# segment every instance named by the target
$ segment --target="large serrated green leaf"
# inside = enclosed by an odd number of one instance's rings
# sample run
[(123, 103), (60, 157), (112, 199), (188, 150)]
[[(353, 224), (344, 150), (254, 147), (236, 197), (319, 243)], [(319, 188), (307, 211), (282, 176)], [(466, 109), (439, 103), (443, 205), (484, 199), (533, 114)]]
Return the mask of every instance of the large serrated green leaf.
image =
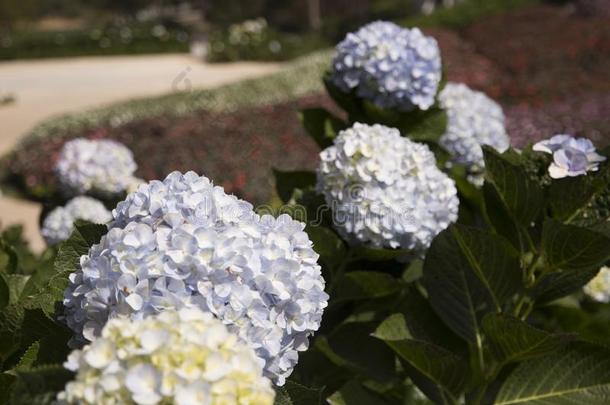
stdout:
[(309, 171), (284, 171), (273, 169), (273, 173), (275, 178), (276, 190), (278, 195), (282, 200), (283, 202), (288, 203), (293, 195), (294, 189), (305, 189), (309, 187), (315, 186), (316, 180), (316, 173)]
[(488, 146), (483, 146), (486, 171), (486, 179), (494, 185), (504, 205), (518, 223), (525, 226), (529, 226), (532, 221), (537, 218), (543, 207), (544, 203), (544, 197), (541, 186), (527, 176), (525, 169), (518, 164), (518, 158), (513, 154), (508, 153), (500, 154), (494, 149)]
[(385, 341), (400, 358), (407, 362), (421, 373), (439, 386), (455, 396), (460, 394), (465, 388), (469, 378), (468, 361), (455, 354), (431, 343), (417, 340), (406, 339), (398, 341)]
[(333, 302), (347, 300), (373, 299), (390, 295), (395, 293), (399, 290), (401, 286), (397, 280), (388, 274), (384, 273), (369, 271), (354, 271), (346, 274), (341, 280), (337, 286), (337, 290)]
[(333, 405), (388, 405), (388, 403), (362, 386), (358, 381), (351, 380), (327, 399), (328, 404)]
[(435, 238), (426, 256), (423, 280), (429, 295), (430, 302), (437, 313), (453, 331), (466, 340), (475, 341), (480, 332), (480, 319), (486, 312), (501, 311), (505, 302), (521, 287), (521, 275), (519, 257), (515, 250), (501, 237), (482, 230), (461, 225), (452, 225)]
[(19, 361), (15, 367), (15, 370), (20, 371), (26, 371), (32, 368), (36, 362), (40, 349), (40, 341), (36, 341), (30, 345), (25, 352), (21, 357)]
[(564, 297), (579, 290), (595, 277), (599, 270), (598, 266), (588, 269), (584, 269), (573, 271), (562, 271), (550, 273), (542, 275), (534, 287), (529, 293), (532, 298), (534, 298), (537, 304), (548, 302)]
[(25, 371), (16, 371), (17, 380), (14, 386), (13, 394), (10, 403), (12, 405), (51, 405), (55, 400), (58, 392), (64, 389), (66, 383), (72, 379), (73, 373), (67, 370), (60, 365), (44, 365)]
[(308, 108), (301, 111), (299, 115), (304, 128), (321, 149), (324, 149), (332, 144), (338, 132), (346, 128), (347, 126), (344, 122), (323, 108)]
[(498, 405), (520, 404), (563, 405), (585, 404), (590, 405), (607, 405), (610, 401), (610, 349), (585, 343), (573, 343), (558, 352), (542, 358), (531, 360), (521, 364), (511, 373), (503, 384), (494, 403)]
[(504, 315), (498, 314), (489, 314), (482, 321), (483, 330), (489, 341), (492, 353), (497, 360), (502, 363), (507, 363), (517, 361), (522, 361), (550, 354), (562, 347), (575, 337), (571, 335), (559, 335), (550, 333), (533, 327), (521, 320)]
[(601, 267), (610, 257), (610, 238), (600, 233), (584, 228), (572, 225), (563, 224), (559, 222), (549, 219), (543, 224), (542, 241), (542, 249), (548, 270), (559, 270), (570, 271), (583, 270)]
[(79, 268), (81, 256), (87, 254), (91, 246), (99, 241), (107, 231), (107, 226), (77, 221), (73, 232), (69, 239), (61, 244), (52, 269), (47, 269), (44, 275), (34, 275), (25, 286), (22, 299), (25, 308), (33, 309), (40, 308), (48, 316), (52, 318), (55, 312), (57, 302), (62, 300), (64, 292), (69, 283), (68, 275)]
[(276, 389), (276, 396), (274, 405), (321, 405), (322, 402), (321, 397), (321, 389), (310, 388), (292, 381), (287, 381), (285, 385)]

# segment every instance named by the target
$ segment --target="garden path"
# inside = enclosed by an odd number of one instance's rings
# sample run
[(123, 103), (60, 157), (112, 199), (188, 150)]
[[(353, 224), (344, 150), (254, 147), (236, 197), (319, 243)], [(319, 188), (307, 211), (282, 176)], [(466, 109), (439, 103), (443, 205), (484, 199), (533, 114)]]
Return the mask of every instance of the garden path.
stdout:
[[(5, 62), (0, 64), (0, 94), (12, 93), (17, 99), (13, 104), (0, 106), (0, 156), (8, 153), (24, 134), (39, 122), (52, 116), (95, 107), (132, 98), (145, 97), (176, 91), (187, 91), (192, 88), (208, 88), (273, 72), (280, 68), (280, 64), (246, 62), (223, 64), (204, 64), (186, 54), (71, 58)], [(0, 227), (19, 223), (24, 225), (24, 235), (34, 250), (40, 251), (45, 247), (38, 228), (39, 204), (6, 196), (0, 196)]]

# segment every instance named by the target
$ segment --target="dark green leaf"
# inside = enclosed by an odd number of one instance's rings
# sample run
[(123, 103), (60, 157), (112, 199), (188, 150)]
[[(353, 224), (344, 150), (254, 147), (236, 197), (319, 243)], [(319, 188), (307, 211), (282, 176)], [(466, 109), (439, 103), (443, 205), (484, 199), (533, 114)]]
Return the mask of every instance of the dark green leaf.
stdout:
[(531, 360), (520, 365), (511, 373), (502, 386), (495, 401), (495, 405), (524, 404), (572, 404), (605, 405), (610, 403), (610, 351), (606, 348), (584, 343), (573, 343), (561, 350), (544, 358)]
[(274, 177), (275, 175), (276, 190), (282, 201), (286, 203), (290, 201), (295, 189), (303, 189), (314, 186), (316, 182), (316, 175), (314, 172), (306, 171), (281, 171), (273, 168)]
[(11, 374), (4, 373), (0, 373), (0, 404), (9, 404), (15, 384), (17, 380), (17, 377)]
[(309, 108), (301, 111), (300, 114), (300, 118), (305, 129), (310, 136), (311, 136), (321, 149), (324, 149), (332, 144), (334, 139), (339, 131), (344, 130), (347, 126), (343, 121), (336, 117), (326, 110), (322, 108)]
[(284, 386), (277, 388), (276, 393), (277, 393), (274, 405), (322, 405), (321, 390), (307, 387), (292, 381), (287, 381)]
[(38, 367), (25, 371), (16, 372), (17, 380), (14, 386), (12, 405), (33, 405), (52, 404), (56, 397), (58, 392), (64, 389), (66, 383), (73, 378), (73, 374), (60, 365), (47, 365)]
[(454, 395), (459, 395), (465, 387), (468, 381), (469, 371), (467, 366), (468, 362), (464, 359), (440, 347), (424, 341), (406, 339), (398, 341), (385, 341), (398, 356), (407, 362), (428, 378), (441, 387)]
[(25, 276), (20, 274), (10, 274), (5, 276), (9, 288), (10, 294), (10, 304), (16, 304), (19, 300), (22, 292), (25, 286), (29, 279), (29, 276)]
[(23, 293), (24, 306), (27, 308), (41, 308), (47, 316), (52, 317), (55, 311), (56, 303), (62, 300), (64, 292), (69, 283), (68, 278), (69, 274), (78, 269), (80, 264), (80, 257), (88, 253), (89, 249), (93, 244), (98, 243), (101, 238), (107, 231), (106, 226), (77, 221), (75, 225), (75, 229), (69, 239), (61, 244), (55, 261), (53, 270), (48, 269), (46, 275), (41, 279), (37, 277), (32, 277), (31, 283), (37, 282), (41, 284), (32, 286), (27, 283)]
[(453, 331), (468, 341), (475, 341), (480, 329), (479, 321), (484, 313), (502, 310), (504, 304), (521, 286), (521, 275), (519, 257), (515, 250), (501, 237), (479, 229), (458, 225), (452, 225), (435, 238), (426, 256), (423, 280), (429, 295), (430, 301), (437, 313)]
[(543, 226), (542, 239), (542, 248), (546, 264), (551, 271), (564, 270), (582, 270), (601, 267), (610, 257), (610, 239), (602, 234), (578, 226), (562, 224), (553, 220), (546, 220)]
[(492, 148), (488, 146), (483, 146), (484, 155), (486, 170), (486, 177), (495, 187), (503, 204), (517, 222), (525, 226), (529, 226), (531, 222), (537, 218), (543, 207), (544, 202), (544, 198), (541, 186), (529, 178), (524, 168), (518, 164), (518, 157), (510, 153), (500, 154)]
[(407, 114), (402, 114), (398, 126), (403, 136), (407, 137), (415, 141), (422, 142), (437, 142), (446, 131), (448, 121), (446, 111), (437, 107), (433, 107), (425, 111), (421, 110), (414, 111)]
[(610, 176), (610, 165), (606, 165), (599, 173), (591, 173), (585, 176), (568, 177), (563, 179), (553, 180), (549, 188), (549, 198), (552, 212), (555, 219), (565, 221), (578, 216), (594, 199), (607, 190), (608, 183)]
[(40, 348), (40, 344), (37, 340), (29, 346), (19, 361), (14, 370), (21, 371), (27, 371), (33, 367), (37, 360)]
[(328, 398), (328, 403), (331, 405), (387, 405), (387, 403), (376, 395), (365, 388), (358, 382), (354, 380), (351, 380), (340, 389)]
[(341, 264), (345, 257), (347, 250), (344, 243), (333, 230), (330, 229), (323, 226), (307, 226), (306, 230), (313, 244), (313, 248), (320, 256), (320, 260), (331, 269), (334, 269)]
[(560, 335), (554, 334), (532, 327), (525, 322), (505, 315), (497, 314), (488, 314), (483, 320), (482, 325), (484, 333), (489, 339), (491, 349), (494, 356), (499, 362), (504, 363), (527, 360), (538, 357), (550, 354), (561, 348), (570, 341), (574, 337), (570, 335)]
[(541, 277), (532, 290), (530, 294), (536, 301), (539, 304), (552, 301), (563, 297), (573, 293), (579, 290), (591, 280), (599, 271), (598, 266), (590, 269), (584, 269), (573, 271), (562, 271), (545, 274)]
[(403, 314), (398, 313), (391, 315), (382, 321), (375, 331), (373, 336), (384, 341), (398, 341), (413, 338), (408, 329), (405, 318)]
[(363, 121), (365, 117), (363, 112), (361, 100), (352, 93), (345, 93), (333, 84), (329, 78), (328, 72), (324, 77), (323, 80), (327, 93), (333, 100), (338, 105), (348, 113), (350, 122)]
[(346, 274), (340, 281), (338, 285), (335, 299), (339, 301), (346, 300), (375, 299), (396, 293), (400, 288), (400, 284), (396, 279), (389, 275), (384, 273), (368, 271), (354, 271)]
[(356, 259), (370, 261), (374, 262), (383, 261), (387, 261), (394, 260), (408, 253), (408, 252), (403, 250), (397, 249), (374, 248), (366, 247), (358, 247), (355, 253)]
[(7, 306), (10, 302), (11, 301), (9, 285), (8, 284), (3, 273), (0, 273), (0, 310), (1, 310)]
[(394, 371), (395, 365), (393, 353), (382, 341), (371, 336), (375, 329), (376, 323), (372, 322), (350, 322), (340, 326), (329, 336), (328, 341), (330, 347), (334, 354), (338, 356), (350, 365), (351, 368), (364, 375), (379, 381), (386, 381), (391, 380), (394, 376)]
[(18, 262), (18, 258), (16, 253), (13, 247), (8, 244), (3, 238), (0, 238), (0, 273), (12, 274), (17, 272)]

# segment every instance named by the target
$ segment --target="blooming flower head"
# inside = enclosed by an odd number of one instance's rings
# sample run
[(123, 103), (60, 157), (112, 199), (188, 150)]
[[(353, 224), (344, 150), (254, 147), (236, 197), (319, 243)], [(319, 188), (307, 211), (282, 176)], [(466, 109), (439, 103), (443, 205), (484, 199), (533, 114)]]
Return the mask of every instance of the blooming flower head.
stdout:
[(127, 147), (115, 141), (109, 140), (90, 140), (79, 138), (68, 142), (64, 145), (55, 168), (56, 174), (61, 186), (66, 193), (74, 195), (90, 193), (106, 196), (113, 196), (124, 192), (133, 181), (133, 175), (137, 167), (131, 152)]
[(396, 108), (403, 111), (408, 111), (417, 108), (425, 110), (434, 104), (438, 86), (441, 79), (441, 62), (440, 51), (435, 39), (423, 35), (418, 28), (406, 29), (389, 22), (377, 21), (364, 26), (354, 33), (349, 33), (344, 40), (337, 45), (335, 55), (333, 59), (330, 78), (333, 84), (345, 92), (355, 91), (358, 96), (373, 102), (381, 108)]
[(484, 160), (481, 145), (488, 145), (502, 153), (509, 147), (510, 143), (504, 124), (504, 115), (501, 107), (483, 93), (472, 90), (463, 84), (453, 83), (448, 83), (440, 93), (438, 98), (441, 108), (446, 110), (448, 118), (448, 124), (445, 134), (440, 138), (440, 143), (452, 156), (451, 163), (461, 164), (467, 167), (469, 180), (476, 185), (482, 185), (484, 177)]
[(357, 123), (353, 127), (340, 132), (332, 145), (320, 153), (321, 162), (317, 172), (317, 189), (324, 195), (326, 202), (332, 209), (336, 228), (343, 237), (354, 244), (362, 244), (378, 247), (400, 248), (422, 254), (436, 235), (457, 219), (458, 201), (455, 185), (451, 179), (437, 168), (434, 155), (426, 145), (413, 142), (401, 136), (398, 130), (380, 125), (371, 126)]
[(285, 215), (277, 217), (256, 215), (250, 204), (224, 192), (223, 188), (215, 186), (206, 178), (191, 172), (184, 174), (175, 171), (163, 181), (155, 181), (142, 185), (113, 211), (114, 220), (109, 226), (109, 232), (81, 258), (81, 268), (72, 274), (65, 294), (66, 322), (76, 333), (75, 342), (95, 339), (108, 319), (118, 316), (127, 316), (135, 320), (173, 308), (194, 307), (212, 313), (254, 349), (265, 365), (265, 374), (281, 385), (297, 363), (298, 351), (306, 350), (309, 336), (319, 328), (322, 314), (328, 299), (315, 252), (302, 224)]
[(84, 196), (80, 196), (72, 199), (63, 207), (58, 207), (51, 211), (43, 222), (41, 233), (43, 237), (49, 246), (54, 245), (68, 239), (73, 231), (74, 222), (78, 219), (84, 220), (95, 223), (102, 224), (109, 222), (112, 218), (111, 212), (98, 200)]
[(583, 138), (575, 138), (570, 135), (562, 134), (558, 134), (547, 140), (541, 141), (534, 145), (533, 150), (551, 154), (553, 155), (553, 160), (548, 169), (549, 175), (553, 178), (557, 179), (567, 177), (573, 177), (583, 175), (590, 171), (597, 171), (600, 163), (606, 160), (607, 158), (597, 153), (594, 145), (589, 139)]
[(76, 373), (75, 380), (68, 383), (63, 391), (58, 396), (60, 403), (88, 405), (107, 404), (138, 404), (145, 405), (164, 404), (189, 405), (198, 404), (219, 405), (223, 404), (272, 405), (275, 394), (270, 381), (262, 375), (262, 365), (252, 349), (227, 330), (226, 326), (209, 314), (196, 309), (183, 309), (178, 311), (168, 310), (157, 315), (133, 322), (128, 317), (119, 317), (109, 320), (98, 339), (80, 350), (76, 350), (71, 353), (65, 366)]
[(592, 299), (598, 302), (606, 303), (610, 303), (610, 267), (602, 267), (596, 277), (591, 280), (583, 289), (584, 293)]

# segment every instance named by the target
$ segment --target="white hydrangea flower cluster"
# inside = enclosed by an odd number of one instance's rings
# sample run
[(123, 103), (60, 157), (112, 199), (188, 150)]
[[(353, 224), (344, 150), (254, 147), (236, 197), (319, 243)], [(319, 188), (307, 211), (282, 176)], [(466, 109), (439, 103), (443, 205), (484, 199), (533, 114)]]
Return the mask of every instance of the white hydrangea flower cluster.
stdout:
[(606, 303), (610, 303), (610, 267), (605, 266), (601, 268), (599, 272), (583, 289), (584, 293), (592, 299), (598, 302)]
[(71, 199), (65, 206), (56, 208), (47, 215), (43, 222), (41, 233), (47, 244), (50, 246), (57, 244), (68, 239), (73, 231), (74, 223), (77, 219), (85, 220), (93, 223), (104, 224), (112, 220), (112, 214), (100, 201), (86, 196), (81, 196)]
[(548, 169), (549, 174), (551, 178), (559, 179), (566, 177), (573, 177), (583, 175), (590, 171), (598, 171), (600, 163), (605, 161), (606, 157), (601, 155), (596, 152), (596, 148), (590, 140), (586, 138), (574, 138), (573, 136), (565, 134), (558, 134), (547, 140), (540, 141), (533, 146), (533, 150), (541, 152), (548, 153), (553, 155), (553, 160)]
[(401, 136), (398, 130), (377, 124), (372, 126), (357, 123), (352, 127), (339, 133), (333, 145), (321, 152), (321, 163), (317, 172), (317, 188), (324, 196), (333, 213), (335, 226), (342, 236), (354, 244), (362, 244), (378, 247), (401, 248), (420, 255), (428, 248), (433, 238), (450, 224), (457, 220), (459, 202), (455, 185), (449, 177), (437, 168), (435, 157), (426, 145), (413, 142)]
[(371, 101), (381, 108), (396, 108), (405, 112), (417, 108), (425, 110), (434, 104), (435, 98), (442, 75), (440, 50), (435, 39), (424, 35), (418, 28), (408, 29), (402, 28), (391, 22), (378, 21), (367, 24), (354, 33), (349, 33), (344, 40), (337, 45), (332, 64), (330, 80), (333, 84), (345, 92), (356, 91), (357, 96)]
[(448, 125), (445, 133), (440, 139), (440, 143), (452, 156), (451, 163), (464, 165), (468, 169), (468, 180), (478, 186), (482, 185), (484, 180), (484, 160), (481, 145), (488, 145), (502, 153), (510, 147), (510, 141), (505, 128), (502, 107), (482, 92), (474, 91), (464, 84), (454, 83), (447, 83), (438, 98), (441, 108), (445, 109), (448, 117)]
[(252, 347), (265, 364), (265, 374), (281, 386), (298, 361), (298, 351), (307, 350), (309, 336), (319, 328), (323, 309), (327, 306), (328, 296), (324, 291), (325, 284), (312, 244), (304, 230), (304, 224), (284, 215), (277, 218), (257, 215), (249, 203), (227, 194), (204, 177), (191, 172), (184, 174), (175, 171), (163, 181), (154, 181), (140, 187), (117, 206), (108, 234), (81, 259), (81, 269), (72, 274), (65, 294), (66, 322), (77, 334), (76, 339), (94, 340), (110, 317), (127, 316), (134, 320), (172, 308), (196, 307), (213, 314)]
[(81, 138), (69, 141), (64, 145), (55, 168), (56, 174), (61, 186), (66, 193), (72, 195), (80, 195), (90, 193), (106, 196), (112, 196), (124, 192), (134, 180), (133, 175), (137, 168), (131, 151), (120, 143), (110, 140), (90, 140)]
[(257, 405), (273, 405), (275, 394), (270, 380), (263, 376), (260, 361), (253, 351), (210, 314), (194, 309), (183, 309), (178, 311), (168, 310), (158, 315), (134, 322), (124, 317), (112, 319), (104, 327), (101, 337), (81, 350), (76, 350), (71, 353), (64, 367), (76, 372), (75, 380), (68, 383), (58, 396), (59, 404), (95, 405), (100, 404), (138, 404), (143, 405), (166, 404), (186, 405), (203, 404), (215, 405), (228, 404)]

